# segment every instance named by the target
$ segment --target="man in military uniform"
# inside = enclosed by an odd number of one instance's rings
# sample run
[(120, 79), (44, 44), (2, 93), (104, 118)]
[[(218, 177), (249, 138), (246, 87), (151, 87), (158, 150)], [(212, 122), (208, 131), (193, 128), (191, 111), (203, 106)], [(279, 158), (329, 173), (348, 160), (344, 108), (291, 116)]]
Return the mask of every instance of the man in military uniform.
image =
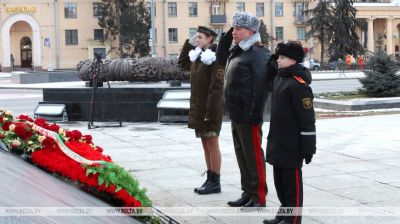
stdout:
[(311, 80), (311, 75), (309, 71), (300, 64), (303, 60), (304, 56), (304, 52), (302, 46), (297, 42), (283, 42), (278, 44), (276, 49), (278, 72), (273, 84), (270, 126), (267, 145), (266, 161), (273, 166), (274, 181), (277, 194), (281, 204), (281, 208), (294, 208), (292, 216), (282, 216), (279, 211), (277, 215), (273, 220), (264, 220), (264, 224), (301, 224), (301, 209), (303, 201), (302, 165), (304, 160), (306, 164), (310, 163), (312, 158), (316, 151), (316, 138), (315, 117), (313, 105), (313, 94), (310, 86)]
[[(235, 207), (261, 207), (265, 206), (267, 190), (265, 166), (265, 158), (261, 146), (262, 132), (261, 128), (263, 121), (263, 113), (267, 97), (267, 93), (266, 89), (267, 83), (266, 71), (267, 63), (270, 53), (267, 48), (262, 45), (260, 35), (258, 32), (260, 21), (257, 17), (249, 13), (235, 13), (233, 17), (233, 28), (221, 38), (218, 48), (229, 48), (229, 55), (225, 71), (226, 76), (224, 92), (225, 100), (225, 108), (231, 120), (231, 127), (236, 157), (240, 171), (241, 177), (241, 187), (243, 191), (242, 196), (238, 199), (234, 201), (229, 201), (228, 205)], [(230, 42), (226, 41), (231, 37)], [(233, 43), (231, 47), (232, 39), (233, 37)]]

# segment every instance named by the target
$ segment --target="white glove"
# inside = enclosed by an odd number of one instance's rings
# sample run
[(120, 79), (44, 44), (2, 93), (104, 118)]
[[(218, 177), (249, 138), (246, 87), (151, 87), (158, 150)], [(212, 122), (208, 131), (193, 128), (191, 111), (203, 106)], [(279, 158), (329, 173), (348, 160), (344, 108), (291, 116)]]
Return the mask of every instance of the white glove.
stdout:
[(190, 44), (194, 47), (198, 46), (197, 45), (196, 41), (197, 37), (197, 34), (193, 35), (191, 38), (190, 36), (189, 43)]

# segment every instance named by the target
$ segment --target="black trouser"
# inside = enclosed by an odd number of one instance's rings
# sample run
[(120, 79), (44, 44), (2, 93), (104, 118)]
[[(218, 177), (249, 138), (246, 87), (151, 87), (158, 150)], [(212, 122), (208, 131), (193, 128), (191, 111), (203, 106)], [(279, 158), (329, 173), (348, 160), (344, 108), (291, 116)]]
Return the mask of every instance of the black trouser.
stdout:
[(261, 146), (261, 142), (262, 134), (261, 125), (257, 125), (248, 123), (240, 123), (232, 121), (231, 126), (235, 152), (241, 176), (241, 187), (245, 196), (250, 198), (251, 200), (265, 206), (266, 199), (266, 195), (268, 191), (266, 180), (265, 163), (264, 152)]
[(286, 210), (285, 214), (288, 214), (288, 212), (292, 212), (293, 216), (282, 216), (279, 211), (276, 218), (283, 220), (291, 224), (301, 224), (301, 208), (303, 204), (303, 191), (302, 172), (301, 168), (283, 168), (274, 166), (273, 168), (274, 180), (276, 191), (281, 204), (281, 209), (290, 208), (294, 208), (294, 210)]

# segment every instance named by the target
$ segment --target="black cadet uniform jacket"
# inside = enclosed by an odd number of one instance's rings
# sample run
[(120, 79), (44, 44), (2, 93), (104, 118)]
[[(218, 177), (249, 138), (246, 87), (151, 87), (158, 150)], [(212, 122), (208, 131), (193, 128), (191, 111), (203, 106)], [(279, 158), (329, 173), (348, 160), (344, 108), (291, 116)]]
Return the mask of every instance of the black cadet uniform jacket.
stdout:
[(307, 154), (314, 154), (316, 151), (316, 139), (315, 116), (313, 105), (313, 95), (311, 87), (309, 85), (311, 82), (311, 75), (309, 71), (299, 64), (283, 69), (279, 69), (278, 74), (275, 78), (273, 86), (272, 99), (272, 105), (270, 127), (267, 144), (266, 157), (267, 162), (274, 166), (286, 168), (296, 168), (302, 166), (303, 159), (302, 155)]
[(229, 114), (229, 118), (235, 122), (239, 122), (259, 124), (263, 123), (263, 113), (268, 92), (266, 88), (267, 84), (267, 76), (266, 72), (267, 68), (267, 62), (270, 56), (269, 50), (261, 44), (255, 44), (245, 51), (237, 45), (231, 51), (225, 72), (226, 76), (225, 89), (224, 93), (225, 97), (225, 109)]

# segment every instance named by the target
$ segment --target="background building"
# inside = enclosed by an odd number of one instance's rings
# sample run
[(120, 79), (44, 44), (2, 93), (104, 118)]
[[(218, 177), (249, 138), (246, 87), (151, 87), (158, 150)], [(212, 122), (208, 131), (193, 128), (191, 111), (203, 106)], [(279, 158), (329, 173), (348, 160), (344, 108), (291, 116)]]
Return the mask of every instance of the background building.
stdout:
[(232, 17), (235, 12), (249, 12), (259, 17), (266, 24), (268, 32), (273, 38), (270, 43), (270, 47), (274, 47), (277, 42), (285, 40), (297, 40), (302, 42), (305, 48), (310, 48), (312, 53), (314, 49), (313, 39), (305, 40), (306, 27), (305, 22), (307, 19), (303, 12), (308, 9), (316, 5), (315, 0), (268, 0), (266, 1), (258, 0), (158, 0), (153, 0), (155, 4), (155, 18), (156, 36), (153, 42), (156, 46), (156, 52), (157, 56), (175, 57), (179, 52), (181, 47), (186, 39), (195, 34), (199, 25), (205, 25), (214, 29), (218, 33), (225, 32), (231, 27), (232, 21)]
[[(275, 48), (277, 42), (291, 40), (301, 41), (304, 47), (309, 50), (308, 55), (318, 60), (320, 56), (320, 46), (318, 42), (312, 38), (308, 40), (305, 39), (305, 34), (307, 30), (305, 23), (309, 18), (303, 12), (314, 7), (318, 4), (319, 0), (207, 0), (153, 0), (155, 4), (155, 27), (156, 35), (153, 41), (156, 47), (155, 52), (157, 56), (165, 57), (173, 57), (177, 55), (185, 40), (195, 33), (199, 25), (209, 26), (219, 33), (227, 31), (231, 26), (233, 12), (240, 12), (244, 11), (252, 13), (262, 19), (266, 25), (268, 32), (272, 37), (270, 44), (270, 48)], [(366, 50), (375, 51), (377, 48), (376, 41), (379, 35), (384, 36), (384, 48), (390, 54), (394, 54), (399, 55), (400, 4), (400, 0), (355, 0), (354, 8), (358, 9), (357, 18), (365, 24), (363, 28), (358, 30), (360, 41)], [(152, 0), (147, 0), (149, 4)]]
[(17, 68), (54, 69), (59, 69), (74, 68), (79, 60), (87, 58), (93, 58), (93, 52), (100, 52), (105, 56), (109, 48), (107, 44), (102, 41), (104, 37), (103, 31), (98, 25), (96, 1), (90, 0), (36, 0), (32, 1), (24, 0), (9, 0), (1, 2), (0, 22), (1, 26), (0, 37), (1, 44), (0, 49), (0, 60), (3, 72), (11, 70), (12, 64)]
[[(3, 71), (10, 71), (13, 64), (15, 68), (56, 69), (63, 69), (74, 68), (79, 60), (93, 57), (94, 52), (100, 52), (105, 57), (111, 58), (116, 55), (106, 55), (110, 48), (110, 43), (104, 42), (104, 32), (98, 25), (97, 16), (99, 12), (98, 0), (2, 0), (0, 4), (0, 42), (0, 61)], [(155, 55), (162, 57), (173, 57), (177, 56), (185, 40), (195, 34), (199, 25), (205, 25), (213, 28), (219, 33), (227, 31), (231, 26), (233, 13), (244, 11), (252, 13), (264, 21), (272, 38), (269, 44), (271, 48), (275, 48), (277, 41), (297, 40), (302, 42), (304, 47), (309, 50), (309, 56), (318, 59), (320, 54), (319, 43), (312, 39), (306, 40), (305, 35), (307, 28), (305, 23), (308, 19), (303, 12), (316, 6), (319, 0), (172, 0), (153, 0), (155, 7), (154, 15), (155, 31), (155, 36), (151, 41), (155, 46)], [(364, 25), (358, 31), (362, 45), (370, 51), (374, 51), (378, 48), (376, 41), (379, 35), (383, 36), (383, 48), (390, 54), (400, 55), (400, 0), (356, 0), (354, 5), (358, 11), (357, 17)], [(152, 0), (146, 0), (149, 5)]]

